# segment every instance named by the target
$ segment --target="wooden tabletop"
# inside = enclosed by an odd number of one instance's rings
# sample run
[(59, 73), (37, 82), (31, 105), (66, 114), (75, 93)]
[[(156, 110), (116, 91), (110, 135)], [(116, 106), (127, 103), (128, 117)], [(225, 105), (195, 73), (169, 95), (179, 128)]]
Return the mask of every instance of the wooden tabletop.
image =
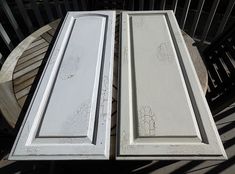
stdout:
[[(60, 20), (57, 20), (39, 29), (33, 33), (19, 44), (13, 51), (8, 58), (12, 60), (11, 62), (14, 66), (12, 74), (13, 92), (14, 96), (19, 107), (18, 110), (20, 111), (23, 106), (28, 95), (35, 78), (38, 72), (40, 66), (55, 32)], [(182, 32), (184, 38), (190, 54), (201, 84), (201, 85), (205, 94), (207, 89), (208, 83), (207, 85), (208, 75), (205, 66), (197, 49), (194, 45), (194, 40), (184, 32)], [(117, 71), (118, 53), (116, 48), (115, 54), (114, 63), (113, 98), (112, 123), (112, 130), (110, 134), (115, 135), (116, 118), (117, 92)], [(17, 120), (18, 115), (13, 118), (13, 116), (7, 116), (3, 113), (9, 123), (14, 127)], [(118, 27), (116, 27), (116, 37), (118, 37)], [(1, 81), (1, 73), (0, 75), (0, 83)], [(9, 64), (9, 62), (6, 61), (6, 64)], [(119, 21), (117, 18), (117, 25)], [(5, 64), (4, 63), (3, 68)]]

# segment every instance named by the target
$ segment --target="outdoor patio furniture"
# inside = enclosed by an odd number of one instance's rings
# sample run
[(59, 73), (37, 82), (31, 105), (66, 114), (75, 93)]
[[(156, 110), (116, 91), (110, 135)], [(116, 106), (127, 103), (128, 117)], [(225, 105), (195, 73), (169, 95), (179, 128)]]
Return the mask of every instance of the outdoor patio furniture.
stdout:
[[(119, 9), (134, 10), (145, 9), (143, 10), (154, 9), (171, 9), (175, 12), (181, 28), (189, 34), (193, 42), (201, 42), (198, 48), (205, 48), (214, 36), (219, 34), (235, 19), (231, 16), (235, 2), (235, 0), (231, 0), (223, 7), (223, 11), (219, 10), (222, 5), (221, 0), (207, 1), (204, 0), (194, 1), (187, 0), (183, 2), (183, 9), (180, 5), (181, 0), (175, 0), (171, 1), (172, 5), (173, 6), (169, 7), (169, 1), (162, 0), (160, 1), (149, 0), (131, 1), (123, 1), (127, 5), (124, 5), (111, 0), (100, 2), (102, 1), (92, 1), (99, 4), (99, 6), (91, 6), (91, 1), (89, 0), (82, 5), (80, 1), (73, 0), (69, 1), (61, 1), (56, 5), (55, 0), (45, 1), (47, 0), (39, 1), (35, 0), (31, 1), (24, 1), (20, 0), (17, 2), (17, 6), (9, 1), (2, 0), (0, 2), (0, 6), (3, 11), (2, 21), (1, 36), (3, 39), (0, 56), (1, 62), (4, 62), (8, 55), (17, 45), (21, 41), (27, 36), (31, 35), (32, 32), (45, 25), (45, 24), (63, 16), (67, 10), (85, 10), (104, 9), (103, 2), (106, 4), (106, 9), (117, 7), (117, 3)], [(154, 161), (146, 165), (141, 163), (140, 161), (139, 168), (129, 163), (127, 163), (120, 165), (114, 169), (114, 165), (111, 163), (105, 164), (106, 171), (109, 170), (108, 165), (116, 172), (126, 171), (157, 172), (161, 173), (168, 172), (178, 173), (191, 172), (207, 172), (211, 173), (224, 172), (229, 172), (234, 171), (234, 127), (233, 116), (234, 108), (233, 104), (224, 111), (214, 117), (224, 145), (230, 159), (224, 162), (198, 161)], [(87, 171), (95, 171), (102, 170), (100, 163), (95, 162), (91, 163), (79, 163), (79, 166), (87, 167)], [(72, 165), (62, 165), (59, 163), (52, 168), (57, 172), (66, 171), (70, 169)], [(79, 172), (81, 167), (77, 167), (77, 163), (73, 163), (75, 167)], [(42, 21), (40, 23), (40, 13), (43, 13)], [(206, 6), (211, 2), (210, 8), (203, 8)], [(195, 5), (190, 5), (196, 2), (198, 8), (194, 8)], [(6, 166), (7, 170), (15, 170), (15, 168), (11, 169)], [(131, 169), (125, 169), (132, 165)], [(112, 6), (108, 3), (113, 2)], [(3, 31), (6, 31), (5, 36)], [(30, 4), (37, 4), (33, 6)], [(168, 7), (166, 4), (168, 1)], [(113, 105), (116, 105), (114, 101)], [(23, 169), (25, 168), (19, 165)], [(5, 171), (4, 169), (0, 171)]]
[(213, 114), (215, 114), (219, 112), (234, 102), (235, 98), (235, 24), (233, 24), (228, 30), (224, 32), (213, 41), (210, 46), (207, 47), (203, 52), (203, 59), (207, 68), (209, 76), (208, 80), (209, 85), (206, 97), (210, 107)]

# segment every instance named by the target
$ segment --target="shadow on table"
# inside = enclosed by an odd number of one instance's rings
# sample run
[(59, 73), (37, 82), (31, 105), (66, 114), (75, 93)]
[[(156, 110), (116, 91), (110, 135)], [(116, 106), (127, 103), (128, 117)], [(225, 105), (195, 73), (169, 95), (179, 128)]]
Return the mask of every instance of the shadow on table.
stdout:
[(235, 128), (235, 105), (218, 114), (213, 117), (217, 125), (217, 127), (225, 148), (229, 159), (225, 161), (117, 161), (113, 160), (105, 161), (101, 160), (95, 161), (43, 161), (28, 161), (14, 162), (4, 166), (0, 165), (0, 173), (2, 174), (6, 173), (9, 174), (18, 172), (25, 173), (79, 173), (122, 173), (164, 173), (178, 174), (187, 173), (205, 173), (210, 174), (223, 173), (225, 170), (229, 173), (234, 173), (232, 167), (235, 167)]

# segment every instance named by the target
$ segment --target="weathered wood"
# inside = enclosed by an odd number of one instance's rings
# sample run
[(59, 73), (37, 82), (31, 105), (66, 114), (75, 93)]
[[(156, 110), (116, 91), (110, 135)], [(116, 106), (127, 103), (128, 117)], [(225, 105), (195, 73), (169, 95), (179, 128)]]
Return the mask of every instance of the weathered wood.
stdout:
[(22, 90), (27, 87), (32, 85), (34, 81), (35, 77), (36, 76), (34, 76), (30, 78), (25, 80), (21, 83), (18, 85), (14, 84), (14, 92), (16, 93)]
[(200, 82), (202, 88), (204, 92), (204, 94), (206, 94), (208, 86), (208, 77), (207, 70), (202, 59), (198, 50), (196, 46), (195, 45), (195, 41), (186, 33), (182, 31), (182, 34), (187, 47), (193, 63), (195, 69)]
[(21, 64), (16, 66), (15, 71), (15, 73), (25, 68), (26, 68), (31, 65), (43, 59), (45, 55), (45, 53), (41, 54), (37, 56), (36, 56), (33, 58)]
[[(31, 53), (31, 54), (26, 55), (28, 56), (24, 56), (20, 57), (19, 61), (18, 61), (17, 65), (19, 65), (33, 58), (42, 54), (46, 52), (48, 48), (47, 44), (46, 46), (36, 51)], [(39, 45), (37, 49), (40, 48)]]
[(32, 64), (24, 69), (20, 70), (22, 71), (16, 71), (18, 72), (14, 73), (13, 79), (15, 79), (28, 73), (33, 70), (38, 68), (41, 64), (42, 61), (39, 61), (37, 62), (33, 64)]
[(15, 127), (21, 108), (18, 103), (15, 96), (14, 91), (12, 87), (12, 80), (14, 70), (17, 63), (19, 59), (22, 54), (30, 45), (36, 38), (41, 37), (39, 36), (52, 28), (48, 25), (41, 28), (35, 32), (33, 33), (21, 42), (10, 54), (4, 63), (1, 69), (0, 74), (0, 86), (1, 90), (0, 97), (1, 98), (5, 100), (0, 100), (0, 108), (3, 115), (9, 124), (13, 127)]
[(43, 34), (42, 37), (44, 39), (49, 43), (50, 43), (53, 37), (47, 32)]
[(27, 95), (23, 97), (18, 100), (19, 105), (22, 107), (23, 107), (25, 102), (27, 98)]
[(39, 69), (37, 69), (39, 68), (35, 69), (26, 74), (25, 75), (14, 79), (13, 82), (15, 86), (18, 85), (19, 85), (25, 81), (31, 78), (36, 76), (38, 72)]
[[(20, 59), (23, 59), (27, 56), (32, 57), (32, 53), (34, 55), (39, 53), (37, 52), (41, 52), (40, 51), (45, 49), (48, 48), (48, 45), (50, 45), (46, 42), (44, 42), (40, 44), (36, 47), (32, 47), (31, 49), (27, 49), (22, 55)], [(43, 47), (44, 49), (42, 49)]]
[(15, 94), (17, 99), (19, 99), (25, 96), (27, 96), (28, 92), (29, 93), (31, 86), (29, 86), (20, 91)]
[(28, 50), (36, 46), (45, 42), (47, 42), (43, 39), (39, 39), (41, 40), (34, 41), (27, 49)]

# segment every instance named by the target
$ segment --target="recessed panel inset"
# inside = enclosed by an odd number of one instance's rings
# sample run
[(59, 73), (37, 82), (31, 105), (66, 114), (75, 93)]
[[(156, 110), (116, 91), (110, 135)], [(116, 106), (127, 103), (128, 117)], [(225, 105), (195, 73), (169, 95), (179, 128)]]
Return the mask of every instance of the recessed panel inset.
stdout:
[(226, 156), (220, 139), (207, 104), (204, 97), (191, 60), (173, 13), (170, 11), (152, 11), (148, 12), (122, 12), (122, 19), (121, 50), (120, 96), (119, 125), (119, 134), (117, 148), (117, 159), (224, 159)]
[(110, 124), (112, 97), (112, 75), (114, 46), (115, 12), (110, 11), (100, 12), (69, 12), (65, 18), (39, 82), (36, 90), (31, 102), (9, 158), (13, 160), (32, 160), (30, 159), (43, 160), (90, 159), (108, 159), (110, 142), (109, 138), (110, 132)]
[[(103, 50), (106, 19), (104, 16), (83, 16), (78, 19), (75, 19), (73, 29), (71, 32), (67, 47), (64, 53), (62, 62), (58, 71), (57, 79), (54, 84), (53, 91), (48, 102), (47, 106), (39, 133), (39, 136), (52, 136), (87, 137), (92, 139), (94, 124), (96, 116), (97, 97), (100, 75), (102, 55)], [(70, 109), (61, 109), (65, 103), (68, 104)], [(65, 92), (63, 95), (61, 95), (61, 91)], [(56, 123), (54, 121), (56, 115)], [(52, 122), (54, 126), (50, 126)]]
[[(132, 116), (137, 116), (136, 121), (139, 123), (135, 125), (137, 131), (138, 137), (165, 136), (171, 137), (180, 136), (197, 137), (201, 139), (198, 127), (196, 123), (195, 117), (191, 103), (187, 94), (187, 89), (183, 77), (178, 60), (166, 21), (165, 15), (134, 15), (130, 17), (130, 45), (133, 45), (134, 49), (130, 50), (130, 59), (132, 67), (134, 71), (131, 75), (131, 79), (133, 94), (133, 109), (138, 112)], [(188, 124), (181, 124), (184, 122)]]

